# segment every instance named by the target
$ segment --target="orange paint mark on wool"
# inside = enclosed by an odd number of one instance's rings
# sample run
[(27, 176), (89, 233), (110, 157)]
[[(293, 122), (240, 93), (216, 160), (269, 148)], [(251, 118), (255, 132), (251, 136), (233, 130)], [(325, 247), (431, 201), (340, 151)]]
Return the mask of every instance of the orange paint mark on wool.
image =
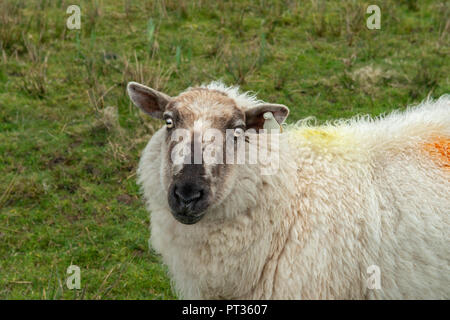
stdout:
[(425, 149), (432, 157), (433, 158), (437, 160), (441, 166), (447, 169), (450, 169), (450, 139), (442, 137), (436, 137), (432, 142), (428, 143), (425, 144)]

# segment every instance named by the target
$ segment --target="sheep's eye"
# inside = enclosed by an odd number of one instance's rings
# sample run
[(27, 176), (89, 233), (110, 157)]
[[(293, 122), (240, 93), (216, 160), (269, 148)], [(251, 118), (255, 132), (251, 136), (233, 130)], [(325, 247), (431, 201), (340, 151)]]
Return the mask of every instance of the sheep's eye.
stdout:
[(166, 118), (165, 120), (167, 128), (172, 128), (174, 125), (173, 119), (171, 118)]
[(234, 131), (234, 137), (236, 138), (240, 137), (244, 135), (244, 129), (242, 128), (236, 128)]

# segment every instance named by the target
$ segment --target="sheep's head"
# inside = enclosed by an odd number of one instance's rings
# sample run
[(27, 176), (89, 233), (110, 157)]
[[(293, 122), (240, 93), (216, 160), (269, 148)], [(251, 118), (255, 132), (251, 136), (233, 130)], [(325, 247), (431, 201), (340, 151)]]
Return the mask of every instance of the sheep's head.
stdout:
[(167, 193), (168, 204), (173, 215), (180, 222), (186, 224), (193, 224), (199, 221), (210, 208), (216, 206), (222, 202), (232, 190), (237, 177), (236, 171), (237, 161), (230, 161), (230, 153), (233, 159), (237, 159), (238, 155), (236, 151), (241, 143), (245, 146), (246, 140), (246, 130), (251, 129), (255, 132), (263, 128), (265, 112), (271, 112), (278, 123), (282, 123), (289, 113), (288, 109), (285, 105), (271, 104), (260, 104), (245, 109), (237, 105), (236, 101), (225, 93), (221, 91), (204, 88), (194, 88), (184, 92), (174, 98), (155, 90), (131, 81), (126, 88), (132, 101), (146, 113), (154, 118), (164, 120), (165, 141), (161, 148), (161, 157), (163, 161), (161, 173), (161, 180)]

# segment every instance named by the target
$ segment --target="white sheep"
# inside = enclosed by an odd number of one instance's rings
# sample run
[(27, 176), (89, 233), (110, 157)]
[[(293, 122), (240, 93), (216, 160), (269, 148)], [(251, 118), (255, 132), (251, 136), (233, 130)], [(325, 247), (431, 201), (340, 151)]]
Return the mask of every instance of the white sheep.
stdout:
[(151, 244), (162, 256), (180, 298), (201, 299), (450, 299), (449, 234), (450, 191), (450, 95), (445, 95), (436, 101), (428, 100), (417, 106), (378, 118), (358, 117), (313, 127), (308, 120), (286, 126), (279, 136), (279, 168), (275, 174), (261, 174), (260, 164), (173, 164), (170, 155), (176, 143), (170, 136), (175, 128), (184, 128), (190, 132), (204, 132), (206, 128), (233, 129), (241, 136), (240, 127), (261, 129), (263, 114), (270, 110), (280, 124), (288, 115), (286, 106), (264, 103), (248, 93), (241, 94), (236, 87), (227, 87), (218, 82), (185, 91), (176, 97), (171, 97), (133, 82), (128, 85), (128, 93), (135, 104), (152, 116), (166, 121), (166, 125), (155, 133), (143, 152), (138, 171), (138, 178), (151, 215)]

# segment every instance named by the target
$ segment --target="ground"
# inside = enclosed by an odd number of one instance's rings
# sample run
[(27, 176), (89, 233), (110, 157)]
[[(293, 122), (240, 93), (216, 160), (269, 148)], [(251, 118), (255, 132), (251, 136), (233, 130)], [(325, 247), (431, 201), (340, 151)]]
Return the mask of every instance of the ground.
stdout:
[[(289, 123), (311, 115), (322, 121), (360, 114), (377, 115), (450, 92), (449, 3), (444, 1), (249, 1), (191, 1), (181, 0), (131, 1), (3, 0), (0, 4), (0, 299), (174, 299), (167, 273), (160, 259), (148, 246), (149, 220), (134, 178), (140, 153), (153, 132), (163, 124), (144, 116), (130, 102), (125, 93), (126, 82), (134, 80), (173, 95), (188, 87), (218, 79), (258, 93), (260, 99), (289, 106), (291, 111)], [(81, 290), (69, 290), (66, 285), (66, 269), (71, 263), (81, 268)], [(75, 3), (81, 7), (81, 30), (66, 29), (67, 7)], [(381, 30), (368, 30), (366, 7), (375, 3), (381, 8)]]

